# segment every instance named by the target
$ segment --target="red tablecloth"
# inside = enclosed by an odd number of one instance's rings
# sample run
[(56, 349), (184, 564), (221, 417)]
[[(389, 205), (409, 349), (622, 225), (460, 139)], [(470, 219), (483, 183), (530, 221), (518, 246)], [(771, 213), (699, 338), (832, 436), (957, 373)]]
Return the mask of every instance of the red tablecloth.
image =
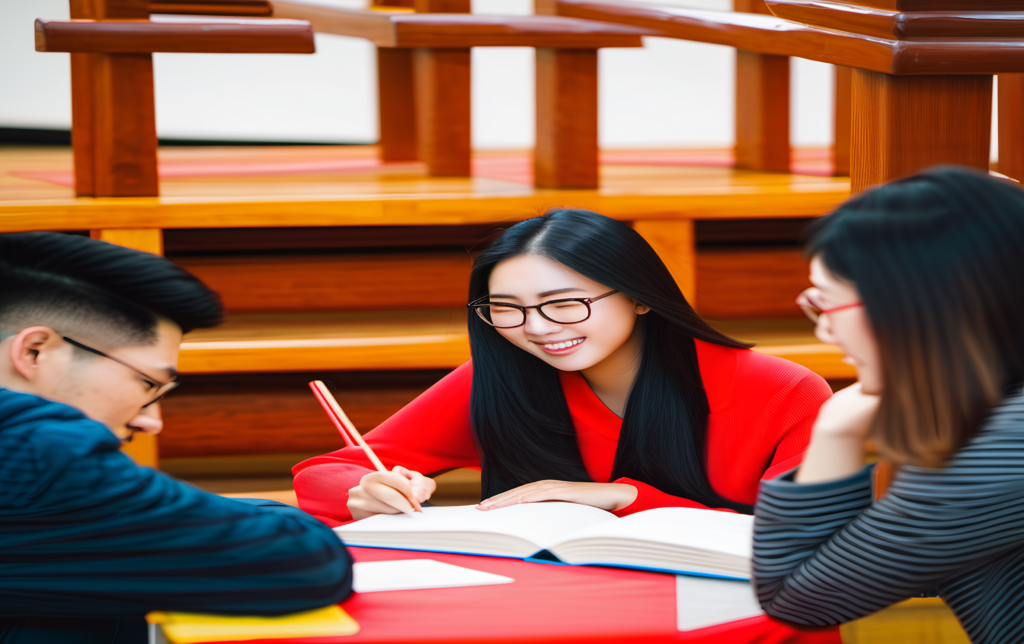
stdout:
[(671, 575), (606, 568), (557, 566), (509, 559), (351, 547), (355, 561), (371, 561), (428, 558), (516, 579), (510, 584), (458, 588), (380, 592), (355, 595), (341, 606), (361, 625), (360, 633), (350, 637), (289, 639), (294, 644), (399, 644), (481, 643), (496, 644), (577, 644), (585, 642), (614, 642), (618, 644), (650, 644), (672, 642), (731, 644), (841, 644), (838, 629), (810, 632), (797, 631), (762, 616), (699, 630), (679, 632), (676, 627), (675, 577)]

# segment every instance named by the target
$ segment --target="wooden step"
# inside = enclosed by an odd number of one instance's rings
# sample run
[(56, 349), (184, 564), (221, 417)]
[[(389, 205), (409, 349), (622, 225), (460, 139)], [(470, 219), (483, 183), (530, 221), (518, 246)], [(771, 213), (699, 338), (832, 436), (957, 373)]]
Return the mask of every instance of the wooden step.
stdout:
[(800, 319), (741, 320), (710, 321), (714, 327), (738, 339), (755, 344), (754, 350), (767, 354), (783, 358), (804, 366), (827, 380), (848, 380), (856, 378), (856, 371), (854, 367), (841, 362), (843, 355), (837, 346), (821, 343), (814, 335), (813, 325), (804, 318)]
[[(191, 334), (182, 354), (182, 386), (163, 402), (165, 428), (160, 438), (161, 461), (166, 469), (186, 478), (218, 475), (223, 477), (286, 476), (291, 465), (310, 456), (341, 448), (342, 441), (306, 386), (311, 379), (326, 380), (360, 432), (373, 429), (468, 358), (468, 341), (464, 332), (465, 318), (445, 310), (377, 313), (303, 314), (303, 322), (288, 326), (284, 314), (239, 316), (220, 329)], [(854, 368), (842, 363), (839, 349), (815, 341), (810, 323), (804, 320), (784, 320), (714, 322), (714, 326), (738, 339), (759, 343), (756, 350), (800, 363), (836, 384), (856, 377)], [(419, 331), (451, 338), (452, 343), (461, 343), (459, 349), (446, 352), (436, 345), (430, 370), (422, 367), (416, 345), (407, 342)], [(364, 342), (360, 347), (345, 346), (352, 339)], [(350, 334), (346, 339), (338, 337), (339, 328)], [(203, 350), (203, 344), (221, 347), (211, 351)], [(412, 322), (433, 315), (430, 322)], [(195, 341), (195, 335), (206, 336), (206, 341)], [(256, 339), (271, 334), (278, 339)]]
[(830, 211), (850, 195), (850, 179), (733, 170), (730, 154), (716, 154), (713, 167), (659, 160), (648, 153), (639, 161), (611, 154), (602, 165), (600, 190), (554, 190), (533, 188), (529, 152), (474, 152), (474, 178), (430, 178), (422, 163), (381, 163), (374, 146), (286, 148), (160, 148), (160, 197), (75, 199), (70, 148), (0, 150), (0, 231), (60, 230), (357, 226), (445, 226), (515, 222), (556, 206), (584, 207), (621, 220), (654, 219), (737, 219), (817, 217)]
[(440, 309), (244, 314), (231, 317), (218, 328), (195, 331), (187, 335), (183, 344), (179, 367), (183, 374), (243, 373), (329, 370), (389, 370), (454, 368), (469, 359), (469, 347), (466, 332), (466, 308), (454, 307)]
[(220, 295), (227, 312), (374, 310), (389, 309), (417, 309), (431, 307), (465, 307), (472, 261), (469, 252), (459, 251), (386, 253), (370, 252), (352, 252), (344, 254), (186, 258), (175, 260), (177, 264), (197, 277)]
[[(182, 347), (180, 366), (182, 374), (213, 374), (311, 371), (439, 369), (453, 369), (470, 358), (466, 331), (466, 311), (462, 306), (442, 309), (292, 313), (241, 314), (232, 317), (221, 327), (189, 333)], [(755, 350), (785, 358), (807, 367), (827, 379), (855, 378), (855, 370), (842, 362), (838, 348), (820, 343), (806, 320), (784, 319), (764, 321), (740, 320), (713, 322), (716, 327), (740, 339), (757, 343)]]
[[(370, 252), (355, 250), (331, 254), (212, 256), (175, 258), (175, 262), (203, 281), (220, 295), (228, 313), (406, 309), (434, 307), (462, 308), (466, 301), (472, 259), (465, 249), (423, 250), (396, 252)], [(756, 319), (804, 316), (795, 304), (796, 294), (810, 286), (808, 262), (798, 247), (775, 247), (719, 246), (702, 249), (697, 239), (695, 308), (703, 316), (716, 319)]]

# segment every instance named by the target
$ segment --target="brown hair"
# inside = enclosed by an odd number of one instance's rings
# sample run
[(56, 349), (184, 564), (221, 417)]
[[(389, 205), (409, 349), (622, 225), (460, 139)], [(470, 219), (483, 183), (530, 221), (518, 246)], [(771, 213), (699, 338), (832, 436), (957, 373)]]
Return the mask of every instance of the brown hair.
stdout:
[(938, 168), (870, 190), (854, 198), (812, 226), (808, 254), (819, 255), (831, 273), (856, 285), (876, 336), (881, 357), (884, 388), (872, 433), (880, 454), (898, 465), (939, 467), (966, 442), (992, 410), (1024, 379), (1024, 299), (1019, 292), (1024, 273), (1024, 193), (1020, 187), (972, 170), (948, 167)]

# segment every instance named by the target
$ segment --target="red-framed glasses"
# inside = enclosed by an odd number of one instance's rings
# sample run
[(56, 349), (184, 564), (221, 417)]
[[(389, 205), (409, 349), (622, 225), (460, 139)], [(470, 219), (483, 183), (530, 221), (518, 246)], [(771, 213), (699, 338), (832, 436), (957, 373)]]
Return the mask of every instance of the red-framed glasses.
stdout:
[(796, 301), (797, 304), (804, 313), (812, 322), (817, 323), (821, 316), (847, 309), (863, 306), (863, 302), (857, 302), (829, 308), (822, 308), (818, 302), (818, 288), (810, 287), (799, 295)]

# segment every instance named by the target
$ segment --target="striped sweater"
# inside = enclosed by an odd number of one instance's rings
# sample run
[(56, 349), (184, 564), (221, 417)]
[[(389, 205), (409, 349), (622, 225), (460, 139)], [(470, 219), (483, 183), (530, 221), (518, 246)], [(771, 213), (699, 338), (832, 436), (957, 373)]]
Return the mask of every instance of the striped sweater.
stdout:
[(139, 468), (119, 450), (120, 442), (107, 428), (72, 408), (31, 395), (0, 389), (0, 641), (4, 640), (4, 624), (18, 618), (140, 619), (151, 610), (230, 613), (279, 614), (311, 609), (341, 601), (351, 592), (351, 558), (332, 530), (295, 508), (268, 509), (208, 494), (148, 468)]
[(976, 434), (941, 469), (903, 467), (885, 496), (873, 504), (871, 467), (842, 480), (810, 484), (793, 483), (793, 472), (763, 483), (755, 512), (753, 573), (758, 596), (764, 609), (774, 618), (801, 625), (832, 625), (856, 620), (902, 600), (935, 590), (950, 606), (975, 644), (1024, 643), (1024, 396), (1016, 394), (997, 407)]

